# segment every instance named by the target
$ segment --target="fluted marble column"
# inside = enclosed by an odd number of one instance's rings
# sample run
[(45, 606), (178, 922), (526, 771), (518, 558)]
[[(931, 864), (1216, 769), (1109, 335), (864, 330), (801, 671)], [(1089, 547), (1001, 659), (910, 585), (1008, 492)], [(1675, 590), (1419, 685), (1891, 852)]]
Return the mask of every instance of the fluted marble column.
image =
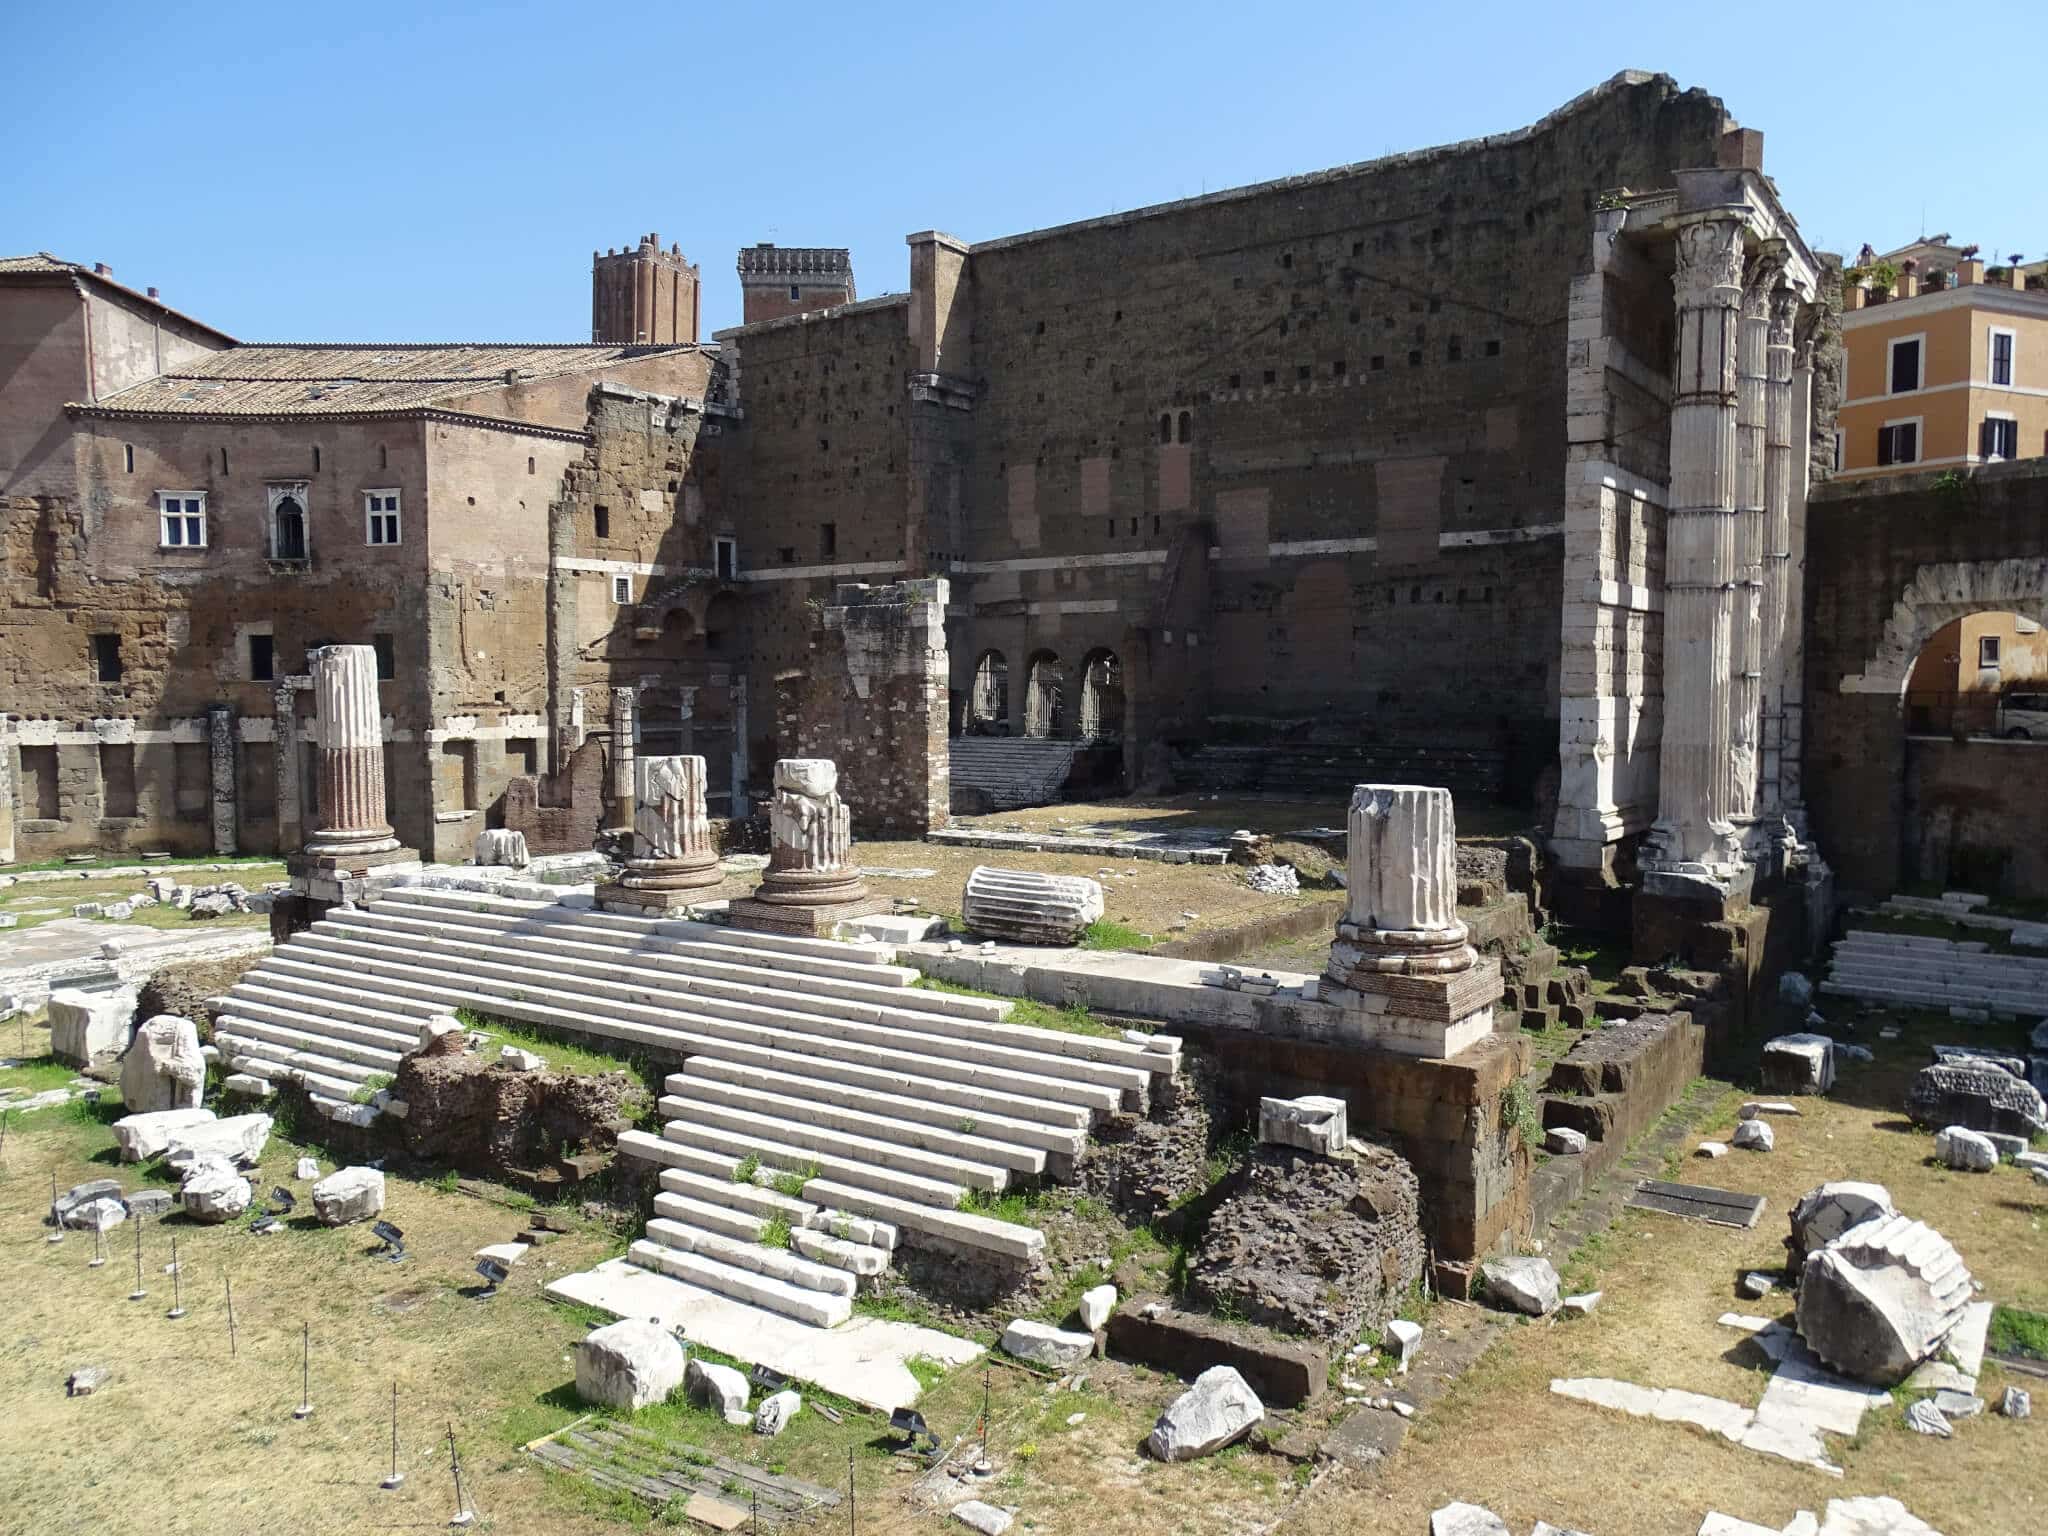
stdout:
[(857, 867), (850, 862), (852, 844), (850, 812), (837, 793), (837, 769), (831, 759), (778, 759), (774, 769), (774, 795), (770, 806), (771, 857), (755, 899), (776, 904), (821, 905), (861, 899), (867, 894)]
[(1758, 813), (1782, 824), (1785, 801), (1784, 784), (1786, 635), (1792, 558), (1791, 539), (1792, 476), (1794, 471), (1792, 378), (1793, 372), (1794, 327), (1801, 301), (1798, 293), (1781, 276), (1771, 292), (1767, 344), (1765, 460), (1765, 543), (1763, 563), (1761, 757)]
[(1750, 264), (1742, 300), (1737, 379), (1736, 575), (1730, 734), (1731, 812), (1738, 824), (1755, 818), (1758, 789), (1763, 648), (1763, 563), (1766, 540), (1766, 487), (1767, 343), (1770, 297), (1783, 270), (1783, 253), (1767, 250)]
[(1449, 790), (1440, 787), (1356, 785), (1348, 814), (1347, 912), (1337, 927), (1341, 943), (1356, 951), (1345, 956), (1344, 972), (1369, 971), (1402, 974), (1449, 974), (1469, 968), (1477, 958), (1456, 911), (1455, 835), (1453, 804)]
[(1658, 814), (1645, 861), (1654, 867), (1731, 863), (1734, 795), (1731, 736), (1737, 567), (1735, 529), (1737, 374), (1742, 295), (1743, 226), (1740, 218), (1715, 212), (1680, 227), (1677, 243), (1678, 354), (1671, 431), (1671, 509), (1667, 518), (1663, 720)]
[(342, 859), (389, 852), (400, 846), (387, 820), (381, 719), (375, 650), (365, 645), (335, 645), (314, 651), (311, 668), (316, 707), (315, 739), (319, 757), (319, 828), (303, 850), (315, 858)]
[(724, 876), (712, 837), (705, 796), (706, 764), (701, 756), (638, 757), (634, 764), (634, 846), (619, 883), (627, 891), (658, 893), (700, 889), (720, 883)]

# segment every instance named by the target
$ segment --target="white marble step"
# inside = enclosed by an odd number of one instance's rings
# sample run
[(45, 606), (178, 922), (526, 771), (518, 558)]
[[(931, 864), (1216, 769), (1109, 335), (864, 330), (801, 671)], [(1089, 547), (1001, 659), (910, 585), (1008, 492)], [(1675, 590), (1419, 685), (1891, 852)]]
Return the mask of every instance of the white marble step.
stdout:
[(827, 1232), (808, 1229), (794, 1229), (791, 1235), (793, 1249), (807, 1259), (847, 1271), (850, 1275), (867, 1278), (878, 1276), (889, 1268), (891, 1255), (882, 1249), (831, 1236)]
[(854, 1273), (844, 1267), (818, 1263), (789, 1248), (773, 1247), (754, 1241), (741, 1241), (672, 1217), (660, 1216), (648, 1222), (647, 1238), (669, 1248), (694, 1253), (807, 1290), (838, 1296), (852, 1297), (857, 1289)]
[[(733, 1204), (738, 1208), (779, 1209), (788, 1215), (793, 1209), (807, 1212), (800, 1222), (805, 1228), (858, 1246), (875, 1248), (886, 1255), (895, 1249), (899, 1237), (893, 1225), (866, 1216), (822, 1208), (762, 1186), (733, 1183), (741, 1157), (689, 1146), (640, 1130), (622, 1132), (617, 1142), (619, 1153), (661, 1165), (659, 1177), (662, 1186), (715, 1203)], [(749, 1207), (741, 1202), (749, 1190), (764, 1200), (776, 1203), (771, 1207)], [(722, 1199), (713, 1194), (714, 1189), (730, 1192)], [(773, 1167), (767, 1167), (763, 1175), (773, 1178)]]
[(416, 1041), (420, 1024), (437, 1012), (432, 1004), (404, 999), (373, 1008), (363, 1003), (359, 992), (347, 976), (321, 970), (293, 969), (292, 952), (288, 945), (274, 951), (236, 981), (236, 986), (284, 987), (302, 997), (321, 999), (322, 1011), (342, 1019), (349, 1019)]
[(801, 1226), (819, 1210), (814, 1204), (750, 1182), (738, 1182), (730, 1174), (722, 1179), (678, 1166), (662, 1169), (658, 1177), (663, 1190), (708, 1204), (721, 1206), (764, 1220), (778, 1215), (793, 1225)]
[(402, 886), (382, 894), (371, 909), (382, 910), (385, 903), (488, 915), (508, 915), (546, 927), (566, 919), (585, 932), (606, 932), (654, 945), (670, 952), (697, 952), (707, 958), (768, 967), (796, 974), (817, 974), (884, 985), (912, 986), (919, 972), (878, 958), (894, 951), (883, 947), (793, 937), (673, 919), (651, 919), (559, 904), (517, 901), (474, 893), (445, 892)]
[[(826, 1027), (837, 1037), (1012, 1068), (1038, 1075), (1116, 1089), (1125, 1107), (1142, 1108), (1149, 1092), (1151, 1067), (1072, 1054), (1066, 1046), (1085, 1037), (1003, 1024), (982, 1024), (897, 1010), (810, 1011), (792, 994), (771, 989), (685, 985), (649, 968), (620, 967), (609, 976), (580, 975), (578, 995), (560, 991), (566, 978), (559, 969), (523, 954), (516, 935), (483, 950), (450, 949), (443, 940), (425, 938), (403, 950), (371, 938), (344, 936), (338, 925), (323, 921), (295, 943), (302, 950), (352, 955), (374, 976), (391, 962), (431, 967), (463, 977), (471, 985), (522, 995), (537, 987), (564, 997), (588, 996), (642, 1007), (670, 1004), (701, 1017), (810, 1030)], [(1113, 1046), (1131, 1060), (1159, 1061), (1159, 1055), (1120, 1041), (1085, 1041), (1093, 1046)]]
[(683, 1078), (657, 1102), (657, 1111), (667, 1122), (720, 1127), (743, 1135), (758, 1134), (781, 1146), (802, 1149), (813, 1156), (823, 1155), (956, 1186), (998, 1192), (1008, 1187), (1010, 1170), (994, 1163), (975, 1160), (790, 1117), (779, 1104), (774, 1111), (751, 1108), (732, 1101), (743, 1096), (724, 1085)]
[(702, 1056), (689, 1059), (682, 1075), (697, 1078), (712, 1078), (769, 1092), (799, 1096), (853, 1110), (942, 1126), (995, 1141), (1078, 1157), (1085, 1149), (1087, 1135), (1082, 1127), (1061, 1128), (1000, 1113), (988, 1101), (1001, 1101), (1002, 1095), (980, 1095), (982, 1106), (934, 1100), (926, 1096), (921, 1080), (905, 1079), (896, 1084), (900, 1091), (886, 1092), (821, 1080), (812, 1075), (765, 1069), (719, 1057)]
[(1040, 1176), (1045, 1172), (1046, 1154), (1042, 1148), (1012, 1144), (918, 1120), (848, 1108), (811, 1094), (801, 1082), (790, 1089), (769, 1089), (690, 1071), (689, 1066), (666, 1080), (670, 1097), (749, 1111), (789, 1124), (813, 1127), (822, 1132), (841, 1132), (898, 1148), (932, 1152), (1006, 1170), (1015, 1175)]
[(644, 1238), (631, 1245), (626, 1256), (633, 1263), (715, 1293), (821, 1328), (835, 1327), (852, 1316), (852, 1298), (809, 1289), (702, 1255), (673, 1248)]
[(1045, 1239), (1039, 1230), (977, 1214), (908, 1200), (868, 1186), (848, 1183), (837, 1177), (823, 1174), (804, 1185), (805, 1197), (823, 1206), (880, 1218), (901, 1229), (927, 1233), (960, 1246), (985, 1250), (1017, 1262), (1035, 1262), (1044, 1257)]
[(322, 921), (395, 934), (414, 934), (496, 946), (501, 937), (511, 934), (529, 951), (563, 959), (589, 959), (642, 965), (700, 978), (791, 989), (814, 998), (910, 1008), (967, 1019), (1002, 1020), (1012, 1008), (1008, 1001), (903, 986), (895, 980), (844, 979), (811, 971), (795, 972), (760, 964), (755, 952), (720, 950), (668, 940), (614, 934), (577, 923), (575, 909), (561, 909), (561, 917), (540, 920), (389, 905), (380, 902), (362, 910), (332, 913)]
[[(441, 966), (405, 964), (378, 947), (306, 934), (292, 943), (308, 963), (351, 968), (366, 998), (393, 995), (433, 999), (449, 1011), (464, 1007), (589, 1034), (698, 1054), (718, 1051), (720, 1042), (827, 1058), (885, 1072), (941, 1074), (956, 1082), (1025, 1090), (1034, 1095), (1109, 1113), (1121, 1105), (1123, 1095), (1115, 1088), (1061, 1077), (1043, 1077), (1020, 1067), (931, 1054), (922, 1040), (818, 1017), (782, 1014), (775, 1028), (698, 1013), (687, 996), (674, 997), (661, 1006), (592, 1000), (573, 992), (526, 983), (500, 984)], [(1119, 1072), (1123, 1069), (1091, 1067), (1091, 1071)]]
[(683, 1222), (739, 1240), (757, 1241), (771, 1219), (763, 1213), (749, 1212), (665, 1190), (654, 1196), (654, 1209), (658, 1215)]
[(809, 1147), (696, 1119), (670, 1120), (663, 1126), (663, 1139), (741, 1159), (753, 1156), (772, 1169), (787, 1172), (812, 1172), (850, 1187), (871, 1189), (899, 1202), (949, 1209), (958, 1205), (963, 1189), (956, 1183), (900, 1171), (878, 1163), (846, 1158)]
[(318, 1091), (349, 1102), (373, 1074), (365, 1071), (362, 1077), (344, 1075), (352, 1070), (351, 1064), (287, 1053), (254, 1041), (245, 1040), (220, 1026), (226, 1021), (217, 1020), (215, 1039), (230, 1070), (274, 1082), (298, 1082), (310, 1092)]
[(261, 1024), (261, 1037), (296, 1042), (298, 1048), (322, 1050), (341, 1058), (365, 1062), (393, 1072), (403, 1057), (417, 1050), (417, 1037), (408, 1039), (386, 1031), (376, 1031), (327, 1018), (317, 1011), (324, 1005), (316, 1000), (302, 1000), (275, 989), (252, 989), (217, 1000), (216, 1014), (226, 1012), (254, 1026)]

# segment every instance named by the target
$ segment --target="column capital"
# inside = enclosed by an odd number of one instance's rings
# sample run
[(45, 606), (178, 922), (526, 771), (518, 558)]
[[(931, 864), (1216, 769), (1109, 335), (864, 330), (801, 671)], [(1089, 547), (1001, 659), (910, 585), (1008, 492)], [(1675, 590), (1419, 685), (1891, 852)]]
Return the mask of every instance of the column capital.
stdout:
[(1781, 277), (1771, 290), (1768, 343), (1771, 347), (1790, 349), (1794, 344), (1794, 335), (1797, 318), (1804, 301), (1796, 288)]
[(1743, 277), (1743, 219), (1733, 214), (1716, 213), (1696, 217), (1678, 226), (1674, 282), (1679, 306), (1694, 308), (1738, 303)]

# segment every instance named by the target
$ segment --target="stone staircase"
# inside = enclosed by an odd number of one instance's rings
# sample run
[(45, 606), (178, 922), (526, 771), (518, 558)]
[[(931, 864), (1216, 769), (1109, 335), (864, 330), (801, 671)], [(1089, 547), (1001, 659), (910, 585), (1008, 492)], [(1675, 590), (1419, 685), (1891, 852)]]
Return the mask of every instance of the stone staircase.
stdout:
[(216, 1003), (215, 1035), (234, 1070), (274, 1081), (290, 1077), (356, 1113), (377, 1107), (347, 1102), (416, 1047), (421, 1022), (461, 1008), (682, 1059), (659, 1102), (661, 1132), (625, 1132), (619, 1150), (660, 1167), (654, 1218), (627, 1255), (635, 1265), (817, 1327), (848, 1319), (859, 1281), (885, 1270), (900, 1240), (935, 1248), (955, 1259), (1019, 1268), (1037, 1263), (1045, 1247), (1039, 1231), (966, 1208), (1023, 1180), (1066, 1177), (1100, 1116), (1140, 1109), (1178, 1071), (1178, 1039), (1155, 1035), (1142, 1043), (1008, 1024), (1009, 1002), (921, 989), (887, 949), (424, 886), (396, 888), (361, 909), (339, 909), (273, 953)]
[(1820, 992), (1899, 1007), (1965, 1009), (2030, 1018), (2048, 1018), (2048, 959), (1992, 952), (1987, 944), (1876, 930), (1851, 930), (1833, 948), (1830, 973)]
[[(1060, 801), (1080, 743), (1072, 741), (1019, 737), (961, 736), (949, 741), (951, 793), (992, 812), (1050, 804)], [(967, 810), (971, 806), (956, 804), (954, 809)]]

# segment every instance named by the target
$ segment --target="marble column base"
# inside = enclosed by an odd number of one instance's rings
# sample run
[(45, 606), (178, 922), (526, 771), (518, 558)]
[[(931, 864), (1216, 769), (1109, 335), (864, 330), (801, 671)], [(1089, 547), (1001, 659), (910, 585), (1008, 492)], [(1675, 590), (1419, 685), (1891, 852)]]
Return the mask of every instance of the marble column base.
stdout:
[(846, 920), (889, 913), (894, 909), (891, 898), (866, 893), (863, 887), (862, 895), (854, 899), (824, 904), (801, 905), (788, 901), (765, 900), (759, 896), (733, 900), (728, 907), (731, 926), (751, 930), (821, 938), (833, 938), (836, 925)]
[(1401, 1054), (1429, 1058), (1450, 1058), (1491, 1035), (1495, 1028), (1495, 1007), (1504, 993), (1499, 957), (1482, 955), (1469, 969), (1450, 975), (1410, 975), (1355, 969), (1339, 970), (1341, 945), (1333, 945), (1331, 971), (1318, 981), (1317, 998), (1342, 1010), (1359, 1038), (1377, 1047)]

